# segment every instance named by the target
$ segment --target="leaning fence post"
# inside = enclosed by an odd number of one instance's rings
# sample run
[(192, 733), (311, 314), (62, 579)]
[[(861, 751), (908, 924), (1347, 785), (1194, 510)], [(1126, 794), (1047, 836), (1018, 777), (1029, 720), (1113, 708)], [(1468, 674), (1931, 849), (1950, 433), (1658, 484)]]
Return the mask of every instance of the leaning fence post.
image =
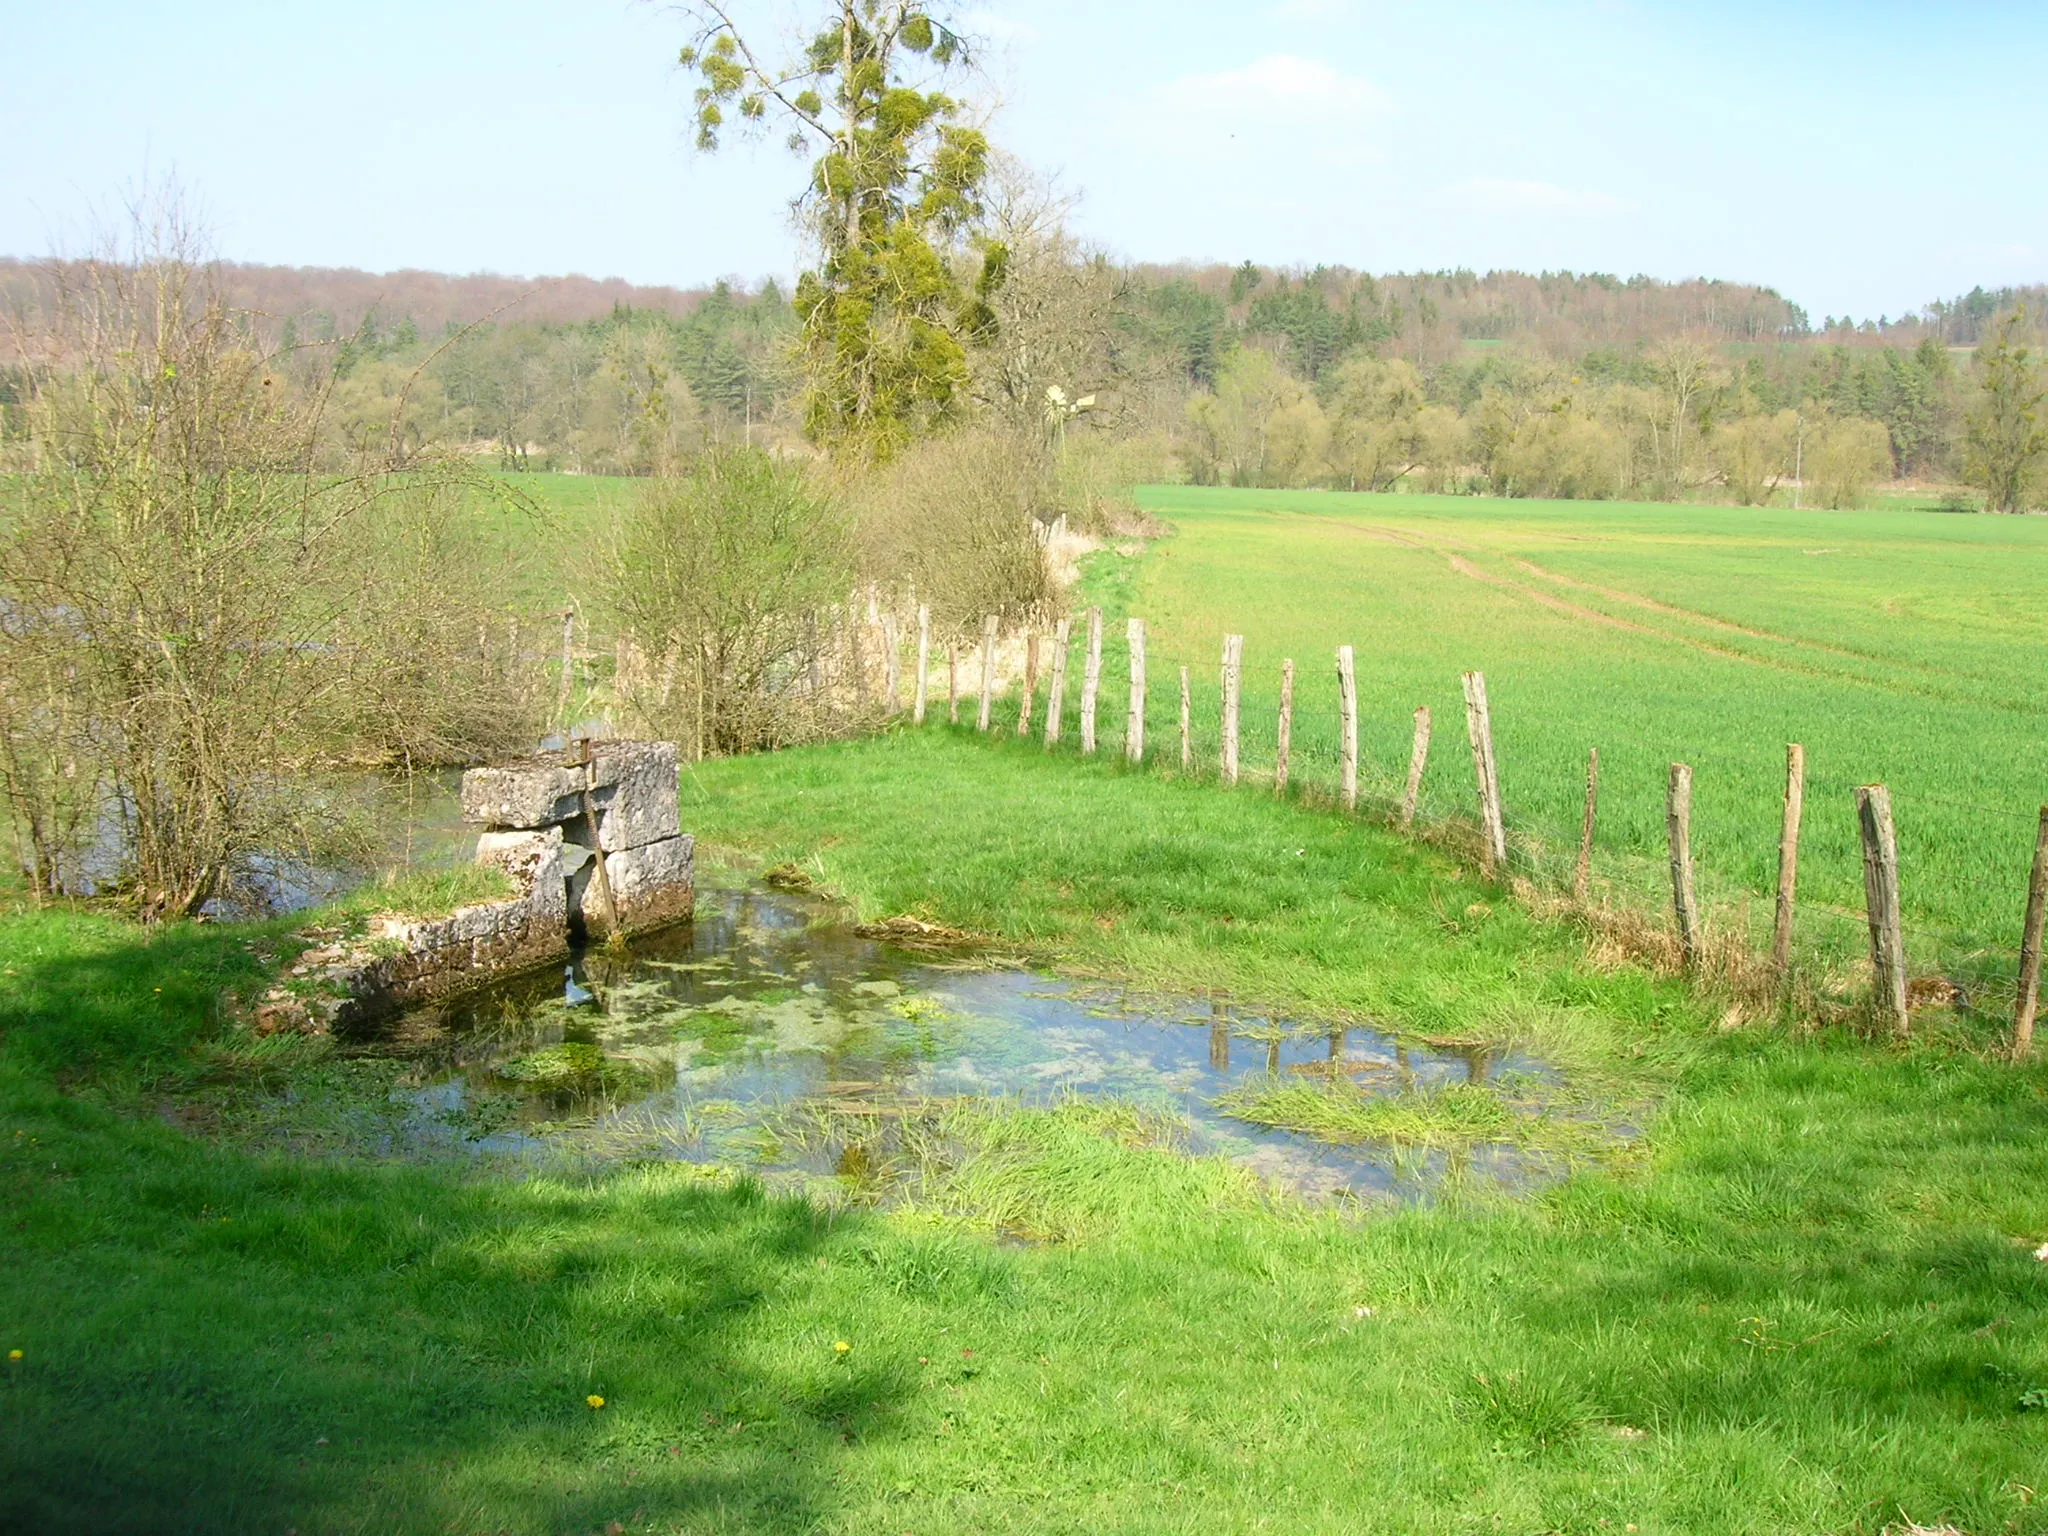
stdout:
[(1090, 608), (1088, 646), (1085, 662), (1081, 703), (1081, 724), (1082, 750), (1084, 754), (1093, 754), (1098, 746), (1096, 729), (1101, 663), (1103, 623), (1100, 606)]
[(1483, 872), (1490, 876), (1506, 863), (1505, 834), (1484, 672), (1475, 671), (1463, 674), (1462, 680), (1466, 706), (1468, 728), (1478, 785), (1484, 841), (1482, 860)]
[(2014, 1054), (2022, 1060), (2030, 1054), (2038, 1005), (2044, 930), (2044, 917), (2048, 917), (2048, 806), (2042, 806), (2039, 815), (2039, 825), (2024, 920), (2014, 1024)]
[(1688, 973), (1696, 970), (1698, 963), (1698, 923), (1690, 842), (1690, 818), (1692, 794), (1692, 770), (1688, 764), (1674, 762), (1670, 765), (1667, 808), (1670, 865), (1674, 906), (1682, 963)]
[(1285, 658), (1282, 664), (1282, 678), (1278, 720), (1275, 777), (1275, 794), (1285, 794), (1290, 776), (1291, 744), (1295, 666), (1292, 658)]
[(1895, 1036), (1903, 1037), (1909, 1031), (1909, 1022), (1895, 829), (1887, 786), (1877, 784), (1857, 788), (1858, 816), (1863, 845), (1867, 909), (1874, 976), (1874, 1002), (1878, 1013)]
[(1774, 970), (1781, 983), (1788, 975), (1795, 908), (1800, 836), (1803, 816), (1804, 762), (1804, 745), (1794, 743), (1787, 746), (1787, 770), (1779, 855), (1779, 867), (1772, 954)]
[(981, 658), (981, 680), (978, 719), (978, 730), (984, 733), (990, 730), (995, 674), (995, 656), (998, 622), (997, 615), (989, 615), (984, 618)]
[(1352, 646), (1344, 645), (1337, 649), (1337, 666), (1340, 694), (1339, 698), (1341, 757), (1340, 798), (1343, 810), (1355, 811), (1357, 800), (1358, 758), (1358, 739), (1354, 652)]
[(1180, 699), (1180, 761), (1183, 772), (1192, 771), (1192, 711), (1190, 673), (1186, 664), (1179, 667)]
[(1130, 681), (1126, 739), (1126, 756), (1132, 764), (1142, 763), (1144, 754), (1146, 687), (1146, 626), (1142, 619), (1130, 618), (1127, 624)]
[(949, 723), (955, 725), (959, 724), (958, 651), (955, 641), (948, 640), (946, 647), (948, 675), (948, 693)]
[(1225, 635), (1222, 668), (1221, 771), (1225, 785), (1235, 785), (1239, 778), (1239, 728), (1241, 671), (1243, 635)]
[(1044, 741), (1047, 748), (1056, 745), (1061, 734), (1067, 661), (1070, 638), (1070, 618), (1063, 617), (1057, 621), (1053, 642), (1053, 653)]
[(1402, 807), (1400, 824), (1404, 829), (1412, 827), (1418, 806), (1420, 789), (1426, 766), (1431, 743), (1432, 725), (1432, 714), (1429, 706), (1421, 706), (1414, 712), (1414, 731), (1408, 775)]
[(921, 725), (925, 722), (927, 710), (930, 631), (930, 612), (928, 604), (920, 604), (918, 610), (918, 638), (914, 706), (914, 723)]
[(1574, 881), (1574, 900), (1582, 907), (1589, 899), (1591, 862), (1596, 821), (1599, 772), (1599, 750), (1595, 747), (1589, 750), (1580, 846)]

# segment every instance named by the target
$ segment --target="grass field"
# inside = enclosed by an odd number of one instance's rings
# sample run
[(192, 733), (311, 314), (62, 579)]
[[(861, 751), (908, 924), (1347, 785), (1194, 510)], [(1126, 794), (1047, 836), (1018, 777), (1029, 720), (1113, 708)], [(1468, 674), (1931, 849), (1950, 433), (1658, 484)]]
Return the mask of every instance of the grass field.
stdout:
[[(308, 1083), (347, 1073), (315, 1049), (261, 1049), (219, 1024), (215, 995), (259, 976), (264, 930), (183, 926), (146, 938), (123, 924), (65, 913), (0, 918), (0, 1349), (22, 1351), (0, 1367), (0, 1527), (60, 1531), (915, 1531), (1862, 1532), (1949, 1519), (1974, 1536), (2048, 1531), (2037, 1488), (2047, 1444), (2048, 1288), (2031, 1248), (2048, 1236), (2048, 1077), (1937, 1044), (1878, 1051), (1844, 1037), (1718, 1030), (1676, 984), (1586, 963), (1573, 933), (1541, 924), (1428, 849), (1316, 809), (935, 730), (703, 766), (686, 784), (686, 818), (706, 839), (762, 860), (798, 859), (868, 916), (905, 911), (997, 933), (1068, 967), (1526, 1041), (1597, 1092), (1641, 1103), (1635, 1152), (1524, 1203), (1462, 1202), (1361, 1217), (1263, 1198), (1221, 1164), (1182, 1161), (1102, 1111), (989, 1112), (969, 1178), (923, 1216), (833, 1213), (663, 1164), (544, 1177), (291, 1156), (208, 1136), (198, 1107), (260, 1081)], [(982, 1235), (995, 1200), (1034, 1207), (1067, 1242), (997, 1247)]]
[[(1335, 646), (1357, 647), (1365, 794), (1383, 807), (1400, 792), (1415, 706), (1431, 705), (1437, 730), (1424, 803), (1459, 811), (1473, 803), (1458, 674), (1474, 667), (1487, 673), (1510, 825), (1547, 844), (1555, 866), (1576, 844), (1588, 747), (1602, 751), (1601, 871), (1619, 882), (1652, 877), (1664, 854), (1664, 787), (1671, 760), (1695, 767), (1695, 859), (1723, 897), (1758, 896), (1760, 921), (1774, 882), (1785, 742), (1808, 748), (1808, 805), (1802, 886), (1808, 940), (1839, 952), (1857, 949), (1863, 903), (1852, 794), (1857, 783), (1888, 782), (1897, 808), (1907, 918), (1917, 965), (1979, 976), (1989, 1008), (2009, 981), (2038, 806), (2048, 798), (2048, 607), (2048, 521), (1889, 510), (1837, 513), (1709, 507), (1151, 488), (1140, 497), (1171, 528), (1123, 576), (1129, 607), (1150, 625), (1152, 751), (1177, 753), (1177, 666), (1189, 665), (1196, 694), (1197, 759), (1213, 766), (1221, 635), (1246, 634), (1246, 755), (1253, 771), (1270, 766), (1280, 659), (1299, 663), (1295, 774), (1326, 786), (1335, 778)], [(1109, 689), (1104, 714), (1120, 733), (1122, 693)], [(1107, 650), (1120, 667), (1121, 628)]]

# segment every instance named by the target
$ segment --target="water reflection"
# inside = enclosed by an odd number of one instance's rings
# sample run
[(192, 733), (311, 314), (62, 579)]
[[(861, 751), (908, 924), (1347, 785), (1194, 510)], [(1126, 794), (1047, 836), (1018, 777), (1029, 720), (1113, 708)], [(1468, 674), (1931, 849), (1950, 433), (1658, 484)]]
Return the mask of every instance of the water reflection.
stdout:
[[(602, 1006), (562, 1008), (560, 971), (543, 972), (451, 1008), (412, 1015), (362, 1048), (409, 1057), (410, 1137), (508, 1152), (566, 1146), (599, 1156), (670, 1158), (868, 1180), (877, 1177), (879, 1144), (934, 1103), (972, 1095), (1043, 1105), (1069, 1095), (1115, 1097), (1176, 1115), (1192, 1127), (1191, 1150), (1229, 1155), (1309, 1194), (1421, 1193), (1446, 1171), (1442, 1156), (1398, 1157), (1387, 1148), (1327, 1145), (1296, 1134), (1252, 1127), (1219, 1114), (1213, 1101), (1256, 1072), (1349, 1076), (1369, 1092), (1479, 1081), (1489, 1068), (1485, 1053), (1415, 1046), (1368, 1028), (1300, 1024), (1215, 1001), (1131, 993), (996, 965), (935, 963), (851, 935), (824, 903), (757, 889), (705, 892), (696, 922), (636, 941), (629, 954), (589, 953), (577, 971)], [(1527, 1173), (1506, 1150), (1481, 1154), (1500, 1178)], [(1263, 1048), (1234, 1067), (1231, 1042), (1242, 1038)], [(1504, 1067), (1542, 1076), (1539, 1063), (1509, 1056)]]

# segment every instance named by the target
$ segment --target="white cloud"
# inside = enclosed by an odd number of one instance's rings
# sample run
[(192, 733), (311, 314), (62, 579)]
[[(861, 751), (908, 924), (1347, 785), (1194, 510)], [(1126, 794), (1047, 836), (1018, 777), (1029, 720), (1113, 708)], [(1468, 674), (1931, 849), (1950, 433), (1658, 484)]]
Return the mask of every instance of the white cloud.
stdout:
[(1137, 104), (1136, 132), (1156, 149), (1182, 159), (1212, 164), (1239, 162), (1277, 167), (1289, 161), (1341, 166), (1381, 158), (1376, 125), (1395, 110), (1392, 99), (1365, 78), (1343, 74), (1324, 61), (1277, 53), (1233, 71), (1180, 77), (1147, 91)]
[(1472, 178), (1455, 183), (1445, 189), (1446, 200), (1455, 206), (1486, 213), (1507, 214), (1557, 214), (1577, 216), (1599, 216), (1623, 212), (1632, 206), (1624, 200), (1602, 192), (1568, 188), (1542, 181)]

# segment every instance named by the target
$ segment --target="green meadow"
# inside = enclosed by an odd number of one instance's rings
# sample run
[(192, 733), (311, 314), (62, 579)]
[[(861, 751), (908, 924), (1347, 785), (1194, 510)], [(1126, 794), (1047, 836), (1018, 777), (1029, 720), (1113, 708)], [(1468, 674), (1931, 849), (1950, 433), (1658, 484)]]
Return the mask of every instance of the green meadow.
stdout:
[[(1853, 512), (1182, 488), (1147, 488), (1140, 499), (1169, 529), (1122, 573), (1120, 600), (1149, 623), (1151, 751), (1177, 754), (1177, 668), (1188, 665), (1195, 699), (1197, 766), (1214, 766), (1221, 636), (1245, 634), (1245, 771), (1271, 771), (1281, 659), (1298, 663), (1295, 778), (1328, 789), (1336, 777), (1336, 646), (1356, 647), (1365, 799), (1384, 810), (1404, 787), (1415, 707), (1431, 706), (1436, 734), (1422, 803), (1440, 814), (1469, 814), (1474, 802), (1459, 673), (1486, 672), (1508, 822), (1539, 866), (1556, 875), (1576, 853), (1588, 748), (1599, 748), (1603, 768), (1595, 873), (1619, 887), (1653, 888), (1664, 854), (1667, 765), (1682, 760), (1695, 768), (1694, 846), (1706, 888), (1765, 923), (1775, 879), (1786, 743), (1807, 747), (1802, 939), (1828, 953), (1854, 952), (1863, 907), (1853, 788), (1884, 781), (1894, 793), (1909, 941), (1917, 968), (1952, 970), (1996, 1008), (2008, 997), (2038, 807), (2048, 799), (2048, 520), (1885, 510)], [(1122, 694), (1105, 717), (1121, 733)], [(1121, 627), (1107, 647), (1120, 666)]]
[[(1666, 762), (1695, 764), (1700, 856), (1724, 902), (1768, 890), (1784, 739), (1810, 749), (1809, 892), (1853, 953), (1860, 896), (1844, 804), (1856, 781), (1894, 786), (1915, 934), (1936, 960), (2012, 944), (2042, 741), (2029, 681), (2043, 622), (2026, 604), (2045, 524), (1898, 511), (1846, 515), (1159, 489), (1143, 493), (1167, 533), (1093, 558), (1082, 596), (1151, 624), (1150, 769), (1122, 764), (1122, 646), (1112, 629), (1097, 761), (1015, 736), (939, 725), (690, 768), (683, 819), (730, 878), (793, 862), (853, 920), (907, 915), (975, 932), (1041, 969), (1529, 1054), (1554, 1071), (1539, 1115), (1498, 1084), (1365, 1096), (1292, 1076), (1249, 1079), (1225, 1108), (1251, 1123), (1458, 1159), (1504, 1145), (1541, 1155), (1558, 1176), (1518, 1193), (1454, 1175), (1421, 1204), (1309, 1204), (1220, 1159), (1186, 1156), (1172, 1120), (1111, 1100), (946, 1105), (946, 1153), (895, 1199), (769, 1189), (744, 1166), (389, 1158), (374, 1133), (397, 1067), (314, 1041), (250, 1036), (232, 1002), (258, 993), (294, 946), (289, 924), (135, 926), (110, 913), (0, 906), (0, 1529), (129, 1532), (1084, 1532), (1699, 1533), (2047, 1532), (2048, 1066), (2006, 1060), (1996, 1014), (1930, 1009), (1909, 1042), (1725, 1016), (1720, 1002), (1592, 947), (1435, 843), (1334, 811), (1334, 645), (1357, 646), (1369, 810), (1398, 793), (1415, 705), (1437, 711), (1425, 813), (1461, 816), (1471, 801), (1457, 672), (1487, 670), (1518, 857), (1548, 872), (1577, 822), (1584, 746), (1605, 758), (1600, 878), (1632, 900), (1654, 894)], [(565, 478), (533, 487), (558, 505), (505, 528), (508, 602), (552, 603), (622, 485)], [(1216, 659), (1225, 630), (1247, 634), (1246, 784), (1216, 785)], [(1278, 663), (1298, 660), (1295, 795), (1266, 793)], [(470, 887), (438, 876), (350, 898), (334, 921), (391, 896), (444, 906)], [(1178, 667), (1195, 685), (1194, 773), (1177, 771)]]
[[(1875, 1533), (1911, 1520), (1978, 1533), (2048, 1531), (2035, 1491), (2048, 1450), (2048, 1206), (2048, 1079), (1960, 1036), (1883, 1049), (1844, 1035), (1724, 1029), (1675, 982), (1589, 961), (1572, 930), (1539, 922), (1442, 854), (1326, 811), (939, 728), (702, 766), (684, 787), (688, 821), (735, 861), (798, 861), (863, 917), (908, 912), (996, 934), (1044, 965), (1523, 1045), (1636, 1128), (1525, 1199), (1452, 1186), (1432, 1205), (1306, 1207), (1221, 1162), (1179, 1156), (1170, 1129), (1104, 1105), (962, 1107), (953, 1170), (893, 1212), (794, 1198), (671, 1163), (500, 1170), (485, 1159), (413, 1166), (238, 1134), (234, 1106), (252, 1096), (317, 1105), (388, 1092), (374, 1065), (239, 1033), (217, 1001), (259, 983), (280, 943), (276, 929), (186, 925), (151, 934), (80, 912), (0, 918), (0, 1349), (21, 1351), (0, 1373), (0, 1525), (22, 1530), (551, 1532), (1258, 1531)], [(1408, 1105), (1353, 1132), (1428, 1141), (1500, 1135), (1500, 1115), (1463, 1100)]]

